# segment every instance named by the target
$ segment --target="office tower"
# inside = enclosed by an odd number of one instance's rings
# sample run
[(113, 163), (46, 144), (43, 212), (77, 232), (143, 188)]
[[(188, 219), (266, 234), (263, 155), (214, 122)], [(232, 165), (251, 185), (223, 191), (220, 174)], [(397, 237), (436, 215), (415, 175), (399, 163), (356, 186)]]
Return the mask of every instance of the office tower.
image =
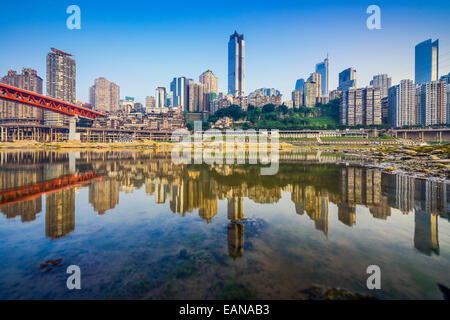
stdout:
[(388, 120), (391, 125), (395, 127), (399, 127), (411, 125), (416, 125), (416, 109), (415, 86), (412, 80), (406, 80), (401, 80), (399, 84), (390, 88), (388, 92)]
[(381, 89), (372, 87), (368, 87), (363, 90), (363, 108), (364, 106), (363, 115), (363, 123), (366, 125), (382, 125), (381, 100)]
[(315, 72), (320, 74), (321, 76), (321, 96), (324, 97), (328, 97), (329, 91), (329, 60), (328, 55), (327, 57), (324, 61), (317, 64), (316, 63)]
[[(30, 106), (23, 104), (4, 100), (0, 100), (0, 122), (41, 122), (43, 119), (43, 110), (39, 108)], [(31, 91), (42, 94), (43, 86), (42, 78), (37, 75), (37, 71), (30, 68), (23, 68), (21, 74), (19, 74), (15, 71), (9, 70), (6, 76), (1, 79), (2, 83), (29, 91)]]
[(417, 104), (417, 110), (420, 114), (420, 118), (421, 124), (428, 126), (431, 125), (442, 124), (447, 123), (448, 120), (447, 115), (447, 108), (448, 110), (447, 99), (448, 93), (445, 83), (436, 81), (433, 81), (419, 86), (417, 95), (419, 100)]
[(188, 94), (187, 91), (188, 83), (188, 79), (185, 77), (179, 77), (177, 78), (173, 78), (173, 80), (170, 85), (170, 91), (173, 92), (173, 106), (178, 108), (181, 112), (188, 108), (187, 107), (187, 98)]
[(429, 39), (420, 43), (415, 46), (415, 84), (423, 84), (432, 81), (438, 81), (438, 69), (439, 41), (438, 39), (433, 42), (432, 39)]
[(245, 79), (244, 71), (245, 47), (245, 43), (243, 34), (238, 34), (235, 30), (235, 32), (230, 38), (228, 45), (228, 90), (232, 95), (237, 96), (243, 96), (245, 89), (244, 83)]
[(116, 84), (107, 80), (106, 78), (102, 77), (95, 79), (94, 86), (90, 87), (89, 94), (89, 99), (90, 103), (94, 110), (104, 113), (107, 112), (112, 113), (116, 112), (119, 108), (120, 100), (120, 87)]
[(156, 99), (156, 108), (162, 108), (165, 106), (166, 100), (166, 89), (163, 87), (160, 87), (156, 88), (155, 101)]
[(370, 85), (381, 90), (381, 98), (384, 98), (388, 96), (388, 90), (391, 86), (391, 78), (386, 74), (380, 74), (373, 77), (373, 80), (370, 81)]
[(188, 111), (191, 112), (200, 112), (204, 111), (205, 107), (204, 100), (204, 86), (202, 83), (198, 83), (191, 81), (190, 81), (188, 85)]
[(296, 90), (292, 91), (292, 95), (293, 107), (299, 108), (297, 107), (303, 106), (303, 89), (299, 90)]
[(338, 90), (341, 91), (345, 91), (351, 88), (356, 88), (356, 72), (357, 71), (352, 68), (348, 68), (339, 73), (339, 85)]
[(351, 126), (360, 125), (376, 125), (381, 124), (381, 106), (380, 89), (369, 87), (367, 88), (351, 88), (343, 92), (342, 94), (340, 106), (340, 124)]
[(301, 78), (297, 80), (295, 86), (295, 90), (303, 90), (303, 86), (305, 82), (306, 81), (302, 78)]
[[(75, 103), (76, 97), (76, 63), (71, 54), (59, 50), (51, 47), (51, 51), (47, 55), (47, 96), (70, 103)], [(51, 111), (44, 111), (44, 123), (47, 125), (63, 125), (68, 123), (67, 116)]]

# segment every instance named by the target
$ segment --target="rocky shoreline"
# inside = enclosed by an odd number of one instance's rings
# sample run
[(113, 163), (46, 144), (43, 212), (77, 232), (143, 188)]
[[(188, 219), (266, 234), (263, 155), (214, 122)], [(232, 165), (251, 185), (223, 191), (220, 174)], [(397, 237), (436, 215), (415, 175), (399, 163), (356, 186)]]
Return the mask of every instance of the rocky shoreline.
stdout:
[(430, 178), (437, 181), (450, 182), (450, 144), (445, 145), (425, 146), (392, 146), (384, 148), (376, 148), (358, 149), (357, 151), (347, 150), (341, 151), (345, 154), (363, 158), (366, 165), (376, 167), (382, 169), (386, 172), (391, 173), (406, 173), (421, 178)]

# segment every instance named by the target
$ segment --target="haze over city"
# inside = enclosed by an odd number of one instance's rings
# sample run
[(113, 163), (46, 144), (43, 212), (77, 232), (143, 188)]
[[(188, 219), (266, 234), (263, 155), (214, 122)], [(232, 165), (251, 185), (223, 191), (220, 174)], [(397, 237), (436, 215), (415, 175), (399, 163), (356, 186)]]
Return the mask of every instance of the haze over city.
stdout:
[[(77, 99), (89, 101), (89, 87), (93, 85), (95, 79), (102, 76), (120, 85), (121, 96), (132, 96), (143, 103), (146, 96), (153, 95), (157, 86), (168, 87), (173, 78), (183, 76), (197, 80), (201, 73), (210, 68), (219, 79), (219, 92), (227, 92), (227, 43), (234, 30), (245, 35), (245, 94), (262, 87), (277, 88), (288, 100), (297, 78), (307, 78), (314, 70), (314, 65), (330, 55), (330, 91), (338, 86), (338, 73), (351, 66), (357, 70), (358, 87), (366, 86), (375, 74), (388, 73), (394, 85), (402, 79), (414, 79), (414, 46), (427, 38), (440, 39), (439, 76), (450, 72), (450, 35), (444, 31), (450, 29), (445, 9), (450, 7), (449, 3), (411, 1), (406, 4), (400, 1), (381, 1), (376, 3), (381, 9), (381, 30), (369, 30), (366, 26), (368, 3), (321, 1), (312, 3), (304, 1), (258, 2), (254, 1), (218, 3), (201, 1), (193, 3), (173, 2), (168, 6), (162, 3), (115, 3), (79, 1), (75, 3), (81, 8), (81, 30), (67, 30), (66, 25), (66, 9), (70, 2), (53, 1), (41, 2), (23, 1), (19, 4), (4, 3), (0, 16), (0, 36), (23, 40), (10, 42), (7, 50), (0, 50), (0, 70), (3, 75), (10, 69), (20, 70), (24, 67), (34, 68), (45, 81), (46, 55), (51, 46), (74, 54), (77, 64)], [(18, 12), (18, 8), (33, 13), (33, 15), (8, 15), (12, 11)]]

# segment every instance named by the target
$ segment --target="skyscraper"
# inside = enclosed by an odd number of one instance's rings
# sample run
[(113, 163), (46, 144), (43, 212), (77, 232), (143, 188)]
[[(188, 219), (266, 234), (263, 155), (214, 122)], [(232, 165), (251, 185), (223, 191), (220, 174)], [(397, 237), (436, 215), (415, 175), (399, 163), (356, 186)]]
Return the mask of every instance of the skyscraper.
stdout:
[(421, 84), (438, 80), (438, 65), (439, 45), (439, 41), (438, 39), (433, 42), (432, 39), (429, 39), (420, 43), (415, 46), (415, 84)]
[(301, 78), (297, 80), (295, 86), (295, 90), (303, 90), (303, 86), (305, 82), (306, 81), (302, 78)]
[(228, 91), (235, 96), (243, 96), (245, 89), (244, 82), (245, 80), (244, 71), (245, 43), (243, 34), (238, 34), (235, 30), (235, 32), (230, 38), (228, 45)]
[(376, 125), (381, 124), (381, 106), (380, 89), (371, 87), (365, 88), (351, 88), (345, 91), (343, 91), (340, 106), (340, 123), (348, 126), (363, 125)]
[(188, 89), (188, 79), (185, 78), (187, 77), (179, 77), (177, 78), (173, 78), (173, 80), (170, 85), (170, 91), (173, 92), (173, 106), (178, 108), (181, 112), (188, 108), (187, 107)]
[(216, 98), (218, 94), (218, 79), (211, 70), (208, 69), (208, 70), (202, 73), (199, 77), (199, 81), (203, 84), (204, 88), (203, 87), (204, 93), (204, 101), (205, 107), (209, 112), (210, 110), (210, 102)]
[(430, 125), (443, 124), (447, 122), (447, 92), (445, 83), (436, 81), (432, 81), (421, 85), (418, 89), (418, 96), (419, 100), (417, 103), (417, 112), (420, 112), (420, 116), (421, 124), (428, 126)]
[(339, 85), (338, 90), (341, 91), (345, 91), (351, 88), (356, 88), (356, 72), (357, 71), (352, 68), (348, 68), (339, 73)]
[[(48, 53), (47, 58), (47, 96), (70, 103), (75, 103), (76, 97), (76, 65), (75, 60), (71, 57), (72, 55), (51, 47), (51, 52)], [(67, 117), (61, 114), (51, 111), (44, 111), (44, 121), (46, 125), (64, 125)]]
[[(4, 100), (0, 100), (0, 122), (11, 121), (15, 122), (20, 121), (42, 122), (43, 112), (40, 108), (34, 107), (19, 103)], [(2, 83), (23, 89), (28, 91), (32, 91), (37, 93), (42, 94), (43, 86), (42, 78), (37, 75), (37, 71), (30, 68), (22, 68), (22, 74), (19, 74), (15, 71), (9, 70), (7, 75), (1, 79)]]
[(166, 89), (163, 87), (157, 87), (156, 90), (155, 98), (156, 102), (156, 108), (162, 108), (165, 106), (166, 102)]
[(96, 78), (94, 86), (90, 87), (89, 93), (89, 97), (90, 103), (95, 110), (103, 113), (108, 112), (112, 113), (117, 111), (119, 109), (120, 93), (120, 87), (114, 83), (107, 80), (106, 78), (101, 77), (97, 79)]
[(201, 83), (197, 83), (193, 81), (189, 81), (188, 88), (188, 111), (191, 112), (201, 112), (205, 110), (204, 93), (204, 85)]
[(388, 102), (388, 115), (389, 123), (395, 127), (399, 127), (416, 124), (416, 109), (415, 86), (412, 80), (406, 79), (408, 80), (401, 80), (399, 85), (394, 86), (389, 89)]
[(370, 85), (381, 90), (381, 98), (384, 98), (388, 96), (388, 90), (391, 86), (391, 78), (386, 74), (380, 74), (373, 77), (373, 80), (370, 81)]
[(329, 60), (328, 55), (327, 57), (324, 61), (317, 64), (316, 63), (315, 72), (320, 74), (321, 76), (321, 96), (324, 97), (328, 97), (329, 89)]

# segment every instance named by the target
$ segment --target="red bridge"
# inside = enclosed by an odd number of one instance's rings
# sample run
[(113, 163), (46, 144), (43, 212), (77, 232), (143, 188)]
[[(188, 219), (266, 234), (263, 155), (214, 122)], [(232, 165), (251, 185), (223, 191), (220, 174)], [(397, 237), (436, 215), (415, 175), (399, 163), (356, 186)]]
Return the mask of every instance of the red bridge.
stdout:
[(104, 117), (105, 115), (101, 113), (82, 107), (71, 104), (66, 102), (51, 98), (32, 92), (28, 91), (4, 84), (0, 83), (0, 98), (9, 101), (16, 102), (60, 113), (71, 117), (78, 116), (82, 118), (94, 119), (98, 117)]
[(26, 186), (8, 189), (0, 192), (0, 205), (4, 205), (27, 200), (37, 197), (44, 194), (60, 190), (74, 187), (74, 186), (86, 184), (94, 180), (102, 179), (104, 175), (97, 175), (93, 171), (77, 175), (70, 174), (63, 177)]

